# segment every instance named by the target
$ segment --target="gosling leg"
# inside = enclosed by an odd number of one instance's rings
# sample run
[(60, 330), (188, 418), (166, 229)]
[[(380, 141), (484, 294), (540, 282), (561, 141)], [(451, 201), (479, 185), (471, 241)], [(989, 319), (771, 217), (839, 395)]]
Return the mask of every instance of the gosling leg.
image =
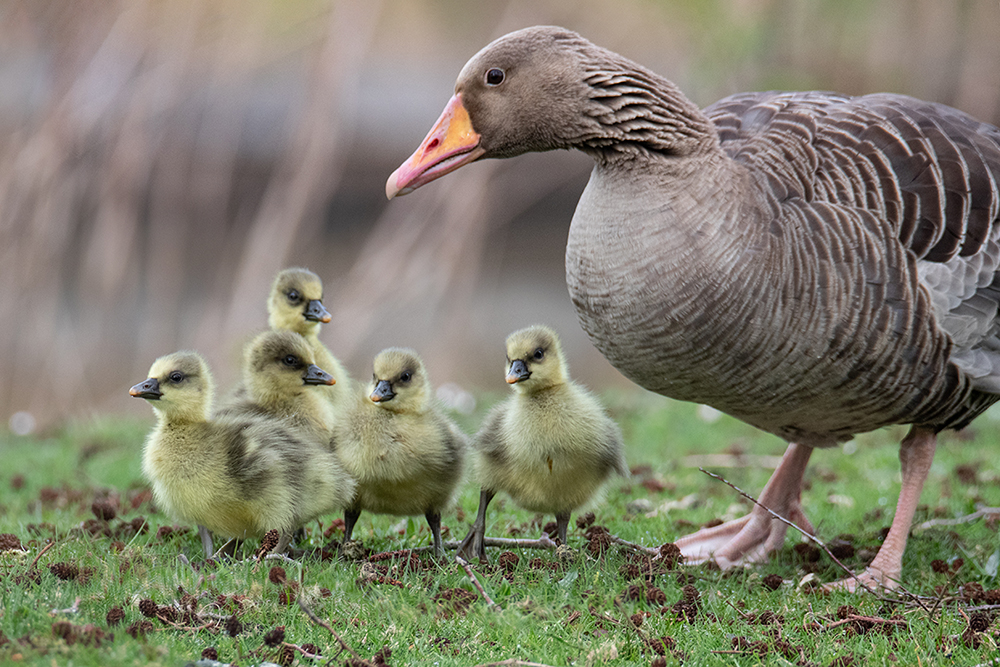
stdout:
[(487, 507), (495, 495), (494, 491), (483, 488), (480, 495), (480, 502), (476, 518), (469, 532), (458, 547), (457, 555), (468, 561), (475, 557), (482, 563), (487, 563), (488, 561), (485, 551), (485, 526)]
[(279, 536), (279, 540), (277, 544), (270, 553), (281, 554), (286, 552), (293, 535), (292, 531), (282, 531)]
[(361, 514), (361, 510), (356, 508), (350, 508), (344, 510), (344, 521), (345, 523), (343, 544), (350, 542), (354, 527)]
[(215, 552), (212, 532), (203, 525), (198, 525), (197, 527), (206, 559), (209, 559), (213, 557)]
[(428, 525), (432, 533), (435, 557), (440, 560), (443, 556), (444, 552), (441, 535), (441, 515), (439, 511), (435, 510), (428, 510), (425, 515)]
[(568, 542), (568, 526), (571, 513), (569, 512), (556, 514), (557, 530), (557, 537), (559, 545), (566, 545)]

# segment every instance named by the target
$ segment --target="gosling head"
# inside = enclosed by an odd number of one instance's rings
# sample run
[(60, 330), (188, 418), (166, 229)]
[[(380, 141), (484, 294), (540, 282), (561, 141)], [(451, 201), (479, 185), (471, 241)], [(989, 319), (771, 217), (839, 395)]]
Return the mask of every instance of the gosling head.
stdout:
[(281, 397), (293, 396), (310, 385), (333, 385), (336, 381), (330, 374), (315, 365), (311, 348), (301, 335), (288, 331), (267, 331), (256, 336), (247, 347), (244, 365), (244, 381), (255, 400), (266, 403), (271, 399), (277, 400)]
[(328, 323), (332, 317), (322, 304), (323, 292), (322, 280), (315, 273), (303, 268), (290, 268), (282, 271), (275, 277), (268, 303), (269, 325), (274, 330), (286, 330), (305, 335), (316, 332), (321, 323)]
[(377, 355), (374, 360), (374, 371), (368, 394), (370, 400), (382, 408), (396, 412), (422, 412), (425, 408), (431, 387), (421, 359), (414, 350), (402, 348), (388, 348)]
[(158, 358), (151, 366), (147, 380), (133, 386), (129, 391), (131, 396), (146, 399), (160, 416), (175, 422), (193, 422), (207, 420), (210, 411), (214, 388), (214, 383), (206, 362), (198, 353), (191, 351), (180, 351)]
[(506, 380), (514, 389), (523, 393), (530, 393), (566, 383), (568, 376), (568, 369), (563, 357), (558, 337), (552, 329), (541, 325), (536, 325), (511, 333), (506, 340)]

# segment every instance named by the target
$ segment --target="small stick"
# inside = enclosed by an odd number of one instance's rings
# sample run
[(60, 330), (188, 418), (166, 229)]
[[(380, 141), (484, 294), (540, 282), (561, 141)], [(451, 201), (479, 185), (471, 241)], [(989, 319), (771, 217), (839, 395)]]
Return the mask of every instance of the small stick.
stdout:
[(643, 653), (645, 654), (650, 642), (637, 624), (633, 622), (631, 617), (628, 613), (623, 604), (620, 597), (616, 597), (614, 600), (615, 604), (627, 620), (627, 625), (633, 629), (643, 643)]
[(909, 623), (904, 619), (889, 619), (849, 614), (847, 618), (834, 622), (824, 627), (824, 630), (827, 631), (846, 624), (854, 622), (869, 622), (875, 624), (882, 624), (905, 625)]
[(63, 614), (74, 614), (79, 612), (79, 604), (81, 600), (81, 597), (76, 597), (75, 601), (71, 607), (64, 609), (54, 609), (50, 611), (50, 615)]
[(857, 584), (876, 597), (882, 597), (867, 585), (850, 569), (840, 561), (820, 539), (789, 520), (781, 516), (724, 478), (703, 468), (698, 469), (714, 479), (722, 482), (778, 520), (795, 529), (822, 549), (830, 557), (833, 562), (857, 582)]
[(461, 557), (456, 555), (455, 560), (465, 571), (471, 580), (473, 584), (487, 603), (488, 608), (495, 609), (499, 611), (500, 607), (493, 601), (479, 582), (474, 573), (469, 563)]
[(315, 654), (310, 653), (297, 644), (286, 642), (282, 642), (282, 646), (289, 646), (300, 653), (304, 656), (311, 659), (317, 659), (322, 657), (322, 656)]
[(744, 621), (749, 621), (751, 617), (750, 615), (745, 613), (739, 609), (727, 599), (723, 598), (723, 601), (727, 604), (742, 617)]
[(56, 542), (52, 541), (47, 544), (36, 556), (32, 562), (28, 570), (34, 570), (39, 560), (48, 550), (54, 546)]
[(300, 562), (287, 556), (284, 554), (272, 554), (263, 555), (263, 560), (281, 560), (289, 564), (298, 566), (302, 564)]
[(324, 628), (331, 634), (344, 650), (348, 652), (358, 661), (362, 660), (358, 654), (334, 631), (332, 627), (317, 616), (306, 603), (301, 593), (297, 600), (300, 607), (310, 620), (314, 623)]
[(212, 559), (215, 560), (219, 560), (220, 557), (230, 544), (236, 543), (237, 538), (232, 538), (225, 543), (213, 554)]
[(631, 542), (612, 534), (608, 534), (612, 542), (625, 546), (641, 553), (644, 553), (651, 556), (661, 556), (659, 547), (654, 548), (645, 546), (637, 543)]
[(517, 659), (510, 659), (499, 662), (477, 664), (473, 667), (552, 667), (552, 666), (541, 663), (530, 662)]
[(983, 508), (977, 511), (967, 515), (953, 519), (934, 519), (923, 522), (913, 527), (913, 530), (921, 530), (938, 526), (953, 526), (971, 522), (983, 517), (1000, 514), (1000, 508), (990, 507), (992, 508)]

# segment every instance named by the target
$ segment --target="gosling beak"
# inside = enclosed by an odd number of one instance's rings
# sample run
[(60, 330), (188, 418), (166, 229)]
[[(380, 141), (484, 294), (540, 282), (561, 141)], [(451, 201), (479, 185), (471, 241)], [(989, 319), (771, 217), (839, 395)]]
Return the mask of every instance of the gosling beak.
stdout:
[(458, 92), (450, 99), (438, 120), (415, 152), (395, 171), (391, 174), (386, 184), (386, 194), (388, 199), (409, 193), (425, 184), (481, 157), (485, 151), (480, 145), (480, 135), (473, 129), (471, 120)]
[(129, 393), (132, 397), (136, 397), (151, 400), (159, 400), (163, 394), (159, 387), (159, 381), (155, 378), (148, 378), (148, 379), (131, 387)]
[(514, 384), (528, 379), (532, 375), (524, 361), (519, 359), (512, 361), (509, 369), (506, 375), (506, 382), (509, 384)]
[(396, 394), (392, 390), (391, 385), (387, 380), (382, 380), (377, 382), (376, 386), (370, 396), (371, 401), (378, 403), (392, 400)]
[(303, 384), (308, 385), (334, 385), (337, 381), (328, 373), (314, 364), (309, 364), (303, 376)]
[(332, 319), (330, 314), (325, 308), (320, 300), (312, 300), (308, 302), (304, 315), (305, 319), (311, 321), (316, 321), (324, 323), (329, 323)]

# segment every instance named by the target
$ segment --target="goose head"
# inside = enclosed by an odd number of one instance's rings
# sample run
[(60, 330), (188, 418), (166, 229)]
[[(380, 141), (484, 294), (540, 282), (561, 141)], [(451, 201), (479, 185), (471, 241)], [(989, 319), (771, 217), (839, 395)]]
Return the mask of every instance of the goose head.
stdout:
[(408, 193), (464, 165), (482, 158), (506, 158), (526, 153), (577, 147), (601, 160), (641, 153), (681, 157), (717, 143), (711, 122), (674, 84), (629, 59), (593, 44), (576, 33), (556, 26), (538, 26), (515, 31), (492, 42), (469, 60), (458, 77), (454, 94), (434, 126), (412, 156), (389, 177), (386, 186), (387, 197)]
[(532, 393), (566, 383), (568, 376), (568, 369), (562, 353), (558, 337), (552, 329), (541, 325), (536, 325), (511, 333), (506, 340), (506, 381), (517, 391), (523, 393)]
[(328, 323), (332, 318), (323, 305), (323, 287), (321, 279), (313, 272), (303, 268), (290, 268), (282, 271), (275, 277), (268, 303), (269, 325), (276, 330), (287, 330), (303, 335), (315, 333), (321, 323)]
[(403, 348), (389, 348), (379, 353), (374, 359), (372, 380), (368, 390), (368, 398), (378, 406), (394, 412), (405, 412), (418, 413), (423, 412), (431, 392), (431, 387), (421, 359), (414, 350)]
[(266, 405), (276, 404), (284, 397), (294, 396), (311, 385), (333, 385), (337, 381), (330, 374), (315, 365), (311, 348), (302, 336), (290, 331), (268, 331), (260, 334), (252, 340), (247, 349), (244, 370), (244, 380), (251, 394), (257, 402)]
[(194, 422), (207, 420), (214, 392), (214, 383), (207, 364), (200, 354), (190, 351), (180, 351), (158, 358), (151, 367), (147, 379), (131, 387), (129, 391), (131, 396), (146, 399), (159, 415), (174, 422)]

